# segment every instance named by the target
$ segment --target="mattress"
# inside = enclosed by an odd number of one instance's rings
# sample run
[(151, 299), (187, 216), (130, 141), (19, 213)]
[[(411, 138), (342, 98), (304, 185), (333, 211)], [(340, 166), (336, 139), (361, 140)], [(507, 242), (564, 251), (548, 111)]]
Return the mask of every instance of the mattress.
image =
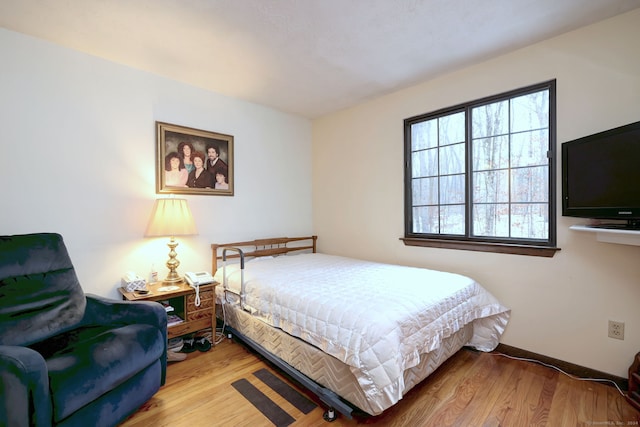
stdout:
[(250, 261), (243, 271), (235, 264), (217, 270), (216, 279), (224, 284), (217, 289), (220, 300), (228, 305), (239, 302), (223, 290), (228, 289), (243, 295), (240, 313), (297, 338), (318, 349), (340, 362), (357, 381), (368, 407), (356, 406), (374, 415), (399, 400), (408, 389), (405, 374), (422, 363), (425, 355), (436, 354), (449, 345), (448, 338), (463, 336), (465, 340), (457, 348), (465, 344), (487, 352), (495, 348), (511, 313), (479, 284), (466, 276), (431, 270), (378, 263), (314, 253)]
[[(366, 413), (375, 416), (397, 403), (400, 399), (390, 399), (382, 395), (377, 398), (367, 397), (350, 367), (344, 363), (313, 346), (276, 328), (272, 327), (236, 306), (226, 305), (225, 312), (226, 324), (259, 344), (272, 354), (287, 363), (312, 380), (335, 393), (352, 406)], [(459, 331), (444, 339), (439, 347), (428, 353), (421, 355), (419, 364), (403, 372), (404, 388), (402, 392), (403, 396), (410, 390), (436, 370), (443, 363), (465, 345), (473, 334), (473, 326), (469, 323)]]

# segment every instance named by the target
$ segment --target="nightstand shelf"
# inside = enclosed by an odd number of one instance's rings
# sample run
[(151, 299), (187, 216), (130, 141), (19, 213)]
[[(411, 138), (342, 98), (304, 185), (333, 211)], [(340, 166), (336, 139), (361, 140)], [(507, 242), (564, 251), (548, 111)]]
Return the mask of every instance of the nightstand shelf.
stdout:
[[(154, 301), (159, 302), (166, 301), (175, 309), (170, 314), (174, 314), (184, 321), (168, 327), (167, 333), (169, 339), (191, 333), (208, 328), (212, 328), (212, 332), (215, 336), (216, 321), (215, 316), (215, 287), (217, 282), (200, 286), (199, 294), (200, 298), (200, 305), (196, 307), (196, 293), (194, 288), (183, 282), (170, 285), (159, 282), (147, 284), (148, 295), (140, 295), (135, 292), (128, 292), (123, 288), (118, 288), (124, 300), (137, 301)], [(162, 290), (168, 286), (176, 286), (176, 290)]]

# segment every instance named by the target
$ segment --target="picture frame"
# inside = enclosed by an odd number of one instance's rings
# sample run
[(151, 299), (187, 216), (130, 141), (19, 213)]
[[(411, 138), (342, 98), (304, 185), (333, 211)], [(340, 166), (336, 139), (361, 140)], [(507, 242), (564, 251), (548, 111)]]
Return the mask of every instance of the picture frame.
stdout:
[(230, 135), (156, 121), (157, 146), (156, 155), (156, 193), (161, 194), (192, 194), (234, 196), (234, 157), (233, 153), (234, 143), (234, 137)]

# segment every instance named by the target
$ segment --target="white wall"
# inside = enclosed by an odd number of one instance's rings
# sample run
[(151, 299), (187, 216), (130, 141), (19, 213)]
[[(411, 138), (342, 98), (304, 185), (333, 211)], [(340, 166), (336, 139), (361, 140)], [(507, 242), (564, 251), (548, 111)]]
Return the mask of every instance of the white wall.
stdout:
[[(558, 246), (563, 249), (552, 258), (546, 258), (429, 248), (406, 247), (399, 239), (403, 234), (403, 119), (420, 114), (555, 78), (557, 82), (557, 137), (559, 143), (617, 126), (640, 120), (640, 56), (637, 49), (640, 36), (640, 9), (618, 17), (529, 47), (319, 119), (313, 122), (313, 203), (314, 225), (320, 251), (457, 272), (473, 276), (512, 310), (512, 318), (502, 341), (506, 344), (624, 377), (634, 356), (640, 349), (640, 247), (599, 243), (593, 235), (569, 230), (569, 225), (585, 221), (558, 216)], [(607, 337), (607, 319), (626, 321), (625, 341), (614, 340)], [(560, 170), (558, 166), (558, 205), (560, 201)]]
[(155, 199), (163, 196), (155, 194), (155, 120), (233, 135), (235, 139), (235, 197), (193, 195), (183, 196), (188, 200), (199, 231), (198, 236), (179, 239), (178, 259), (182, 262), (179, 271), (210, 270), (210, 243), (257, 237), (307, 235), (312, 233), (311, 190), (311, 125), (308, 120), (202, 90), (9, 31), (0, 29), (0, 178), (1, 183), (0, 235), (49, 231), (62, 233), (85, 291), (115, 297), (123, 271), (134, 270), (146, 276), (153, 261), (162, 277), (166, 274), (167, 246), (164, 238), (147, 239), (142, 237)]

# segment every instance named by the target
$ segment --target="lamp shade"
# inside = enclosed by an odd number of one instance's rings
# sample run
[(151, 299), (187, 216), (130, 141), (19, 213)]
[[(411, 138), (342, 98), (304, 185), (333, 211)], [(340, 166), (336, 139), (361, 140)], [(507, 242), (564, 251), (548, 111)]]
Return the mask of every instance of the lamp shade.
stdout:
[(198, 234), (193, 217), (188, 206), (187, 200), (183, 199), (167, 198), (165, 199), (157, 199), (153, 208), (145, 234), (146, 237), (163, 236), (168, 236), (172, 237), (176, 236), (193, 235)]

